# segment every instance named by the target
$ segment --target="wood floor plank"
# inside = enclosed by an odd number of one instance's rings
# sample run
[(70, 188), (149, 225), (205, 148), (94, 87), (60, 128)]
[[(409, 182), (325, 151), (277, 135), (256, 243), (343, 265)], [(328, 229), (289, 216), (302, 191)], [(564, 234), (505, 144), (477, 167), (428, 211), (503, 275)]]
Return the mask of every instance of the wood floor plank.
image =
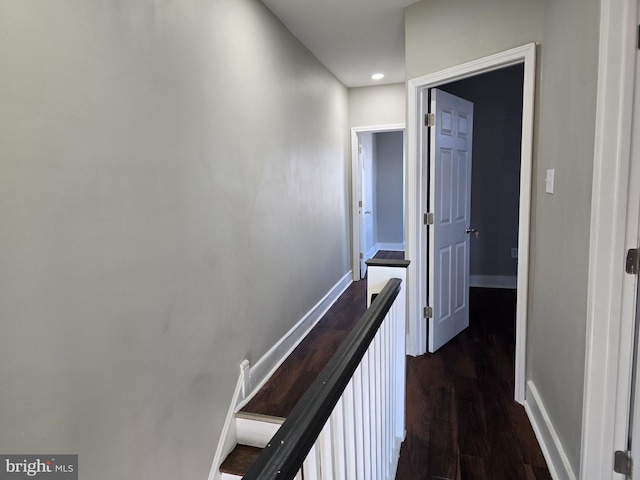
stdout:
[(476, 457), (468, 455), (460, 455), (460, 463), (461, 471), (460, 480), (490, 480), (485, 473), (485, 459), (481, 457)]
[(460, 454), (473, 457), (487, 458), (489, 455), (487, 417), (485, 409), (483, 396), (478, 385), (478, 379), (469, 377), (455, 377), (454, 382), (457, 417), (458, 442)]
[(457, 420), (454, 389), (451, 385), (445, 388), (439, 387), (430, 388), (428, 399), (429, 405), (428, 449), (427, 454), (429, 476), (437, 478), (455, 479), (458, 471), (458, 447)]
[[(513, 400), (514, 383), (515, 321), (515, 291), (471, 288), (470, 303), (470, 327), (434, 354), (426, 354), (420, 357), (407, 357), (407, 438), (401, 449), (397, 480), (430, 480), (442, 478), (465, 480), (547, 480), (551, 478), (533, 431), (522, 407)], [(447, 405), (456, 412), (447, 411)]]

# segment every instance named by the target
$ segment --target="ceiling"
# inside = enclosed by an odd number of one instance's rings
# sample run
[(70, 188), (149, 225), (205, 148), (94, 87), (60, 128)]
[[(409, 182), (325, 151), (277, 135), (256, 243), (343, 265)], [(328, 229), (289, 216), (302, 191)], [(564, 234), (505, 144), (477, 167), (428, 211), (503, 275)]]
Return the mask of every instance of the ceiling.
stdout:
[[(404, 19), (404, 8), (417, 0), (261, 0), (311, 52), (347, 87), (359, 87), (379, 84), (400, 83), (405, 81)], [(371, 80), (371, 74), (381, 72), (385, 74), (385, 78), (378, 81)]]

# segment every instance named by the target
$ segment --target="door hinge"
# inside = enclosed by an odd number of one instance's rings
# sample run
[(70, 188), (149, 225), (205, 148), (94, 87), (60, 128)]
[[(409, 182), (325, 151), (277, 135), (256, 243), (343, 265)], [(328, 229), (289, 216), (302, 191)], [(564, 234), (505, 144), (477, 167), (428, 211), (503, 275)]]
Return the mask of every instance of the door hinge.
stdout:
[(616, 451), (614, 455), (614, 472), (624, 475), (628, 476), (632, 476), (633, 464), (631, 456), (630, 451)]
[(363, 257), (363, 253), (359, 253), (359, 257), (362, 261)]
[(428, 318), (433, 318), (433, 308), (429, 306), (425, 306), (423, 312), (424, 318), (430, 319)]
[(625, 270), (627, 274), (634, 275), (638, 275), (640, 268), (640, 250), (636, 248), (627, 250), (625, 266)]
[(361, 208), (362, 208), (363, 204), (362, 200), (359, 200), (358, 203), (358, 207)]
[(435, 124), (435, 114), (433, 113), (429, 113), (425, 114), (425, 126), (428, 127), (433, 127)]
[(434, 223), (434, 214), (429, 212), (424, 214), (424, 224), (427, 225), (433, 225)]
[(359, 145), (358, 148), (358, 153), (361, 154), (362, 154), (362, 145)]

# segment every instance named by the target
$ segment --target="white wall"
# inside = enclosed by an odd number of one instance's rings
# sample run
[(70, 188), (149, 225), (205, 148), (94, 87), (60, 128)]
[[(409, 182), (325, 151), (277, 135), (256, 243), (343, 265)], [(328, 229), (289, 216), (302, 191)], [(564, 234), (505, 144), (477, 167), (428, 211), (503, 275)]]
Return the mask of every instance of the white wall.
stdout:
[(82, 475), (93, 479), (206, 478), (243, 357), (255, 362), (349, 270), (347, 181), (348, 91), (256, 0), (183, 0), (179, 2), (111, 0), (0, 0), (0, 145), (0, 246), (0, 386), (0, 451), (7, 453), (78, 453)]
[(377, 86), (354, 88), (349, 89), (349, 122), (351, 127), (362, 127), (371, 126), (404, 124), (406, 120), (405, 118), (406, 102), (406, 87), (404, 83), (402, 84), (393, 84)]
[[(533, 223), (531, 230), (530, 301), (528, 312), (527, 378), (534, 383), (557, 436), (558, 446), (567, 457), (570, 469), (577, 475), (579, 471), (585, 344), (588, 257), (593, 159), (593, 144), (597, 72), (599, 0), (535, 1), (488, 0), (481, 2), (470, 0), (452, 3), (446, 0), (428, 0), (409, 6), (406, 13), (407, 78), (413, 78), (534, 41), (540, 43), (534, 150)], [(556, 194), (544, 194), (544, 177), (547, 168), (556, 168)]]

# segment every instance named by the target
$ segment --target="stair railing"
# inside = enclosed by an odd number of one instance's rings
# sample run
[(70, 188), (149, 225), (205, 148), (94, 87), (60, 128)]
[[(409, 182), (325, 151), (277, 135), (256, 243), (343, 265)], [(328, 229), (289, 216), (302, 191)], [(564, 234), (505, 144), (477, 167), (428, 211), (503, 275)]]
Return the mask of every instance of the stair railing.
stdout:
[[(368, 309), (251, 467), (244, 476), (243, 480), (313, 480), (317, 479), (354, 480), (392, 480), (395, 476), (400, 447), (404, 437), (406, 293), (401, 278), (389, 278)], [(383, 269), (389, 273), (401, 273), (400, 277), (406, 280), (406, 261), (400, 269)]]

